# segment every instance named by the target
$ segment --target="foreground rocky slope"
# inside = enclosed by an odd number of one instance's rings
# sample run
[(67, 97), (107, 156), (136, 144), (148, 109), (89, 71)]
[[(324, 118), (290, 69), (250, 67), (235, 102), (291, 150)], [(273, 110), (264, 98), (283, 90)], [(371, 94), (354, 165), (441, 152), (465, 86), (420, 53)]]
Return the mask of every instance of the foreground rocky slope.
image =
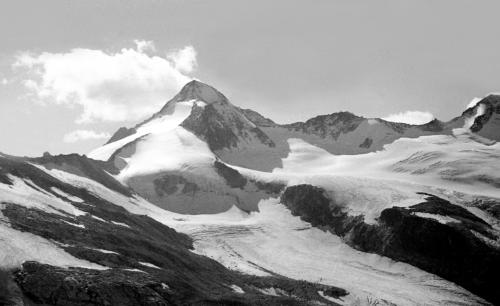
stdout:
[[(278, 276), (260, 277), (246, 275), (228, 270), (214, 260), (192, 253), (192, 239), (143, 214), (135, 214), (124, 208), (117, 193), (97, 183), (91, 183), (98, 187), (87, 189), (69, 184), (59, 178), (73, 176), (59, 170), (47, 170), (18, 159), (0, 157), (0, 207), (1, 211), (0, 236), (2, 247), (0, 254), (3, 269), (11, 270), (13, 282), (7, 280), (7, 289), (2, 288), (5, 301), (25, 300), (27, 304), (74, 305), (236, 305), (259, 305), (280, 304), (301, 305), (314, 302), (332, 306), (336, 304), (320, 295), (319, 291), (331, 297), (340, 298), (348, 293), (342, 289), (293, 280)], [(86, 159), (70, 155), (66, 163), (86, 163)], [(116, 202), (110, 201), (113, 197), (97, 194), (95, 190), (105, 190), (115, 198)], [(283, 294), (271, 295), (264, 293), (272, 287)], [(132, 197), (132, 205), (140, 206), (141, 202)], [(60, 155), (56, 160), (61, 161)]]

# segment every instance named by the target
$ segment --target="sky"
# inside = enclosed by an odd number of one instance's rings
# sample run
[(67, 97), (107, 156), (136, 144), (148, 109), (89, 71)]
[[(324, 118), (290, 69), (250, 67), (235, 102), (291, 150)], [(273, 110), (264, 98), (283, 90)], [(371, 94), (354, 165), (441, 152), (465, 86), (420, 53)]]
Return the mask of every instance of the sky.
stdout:
[(255, 110), (279, 123), (302, 121), (320, 114), (347, 111), (366, 117), (381, 117), (396, 121), (425, 122), (435, 117), (446, 121), (460, 114), (473, 98), (500, 91), (500, 27), (498, 21), (499, 1), (415, 0), (345, 1), (335, 0), (295, 1), (290, 0), (258, 1), (213, 0), (209, 1), (167, 0), (38, 1), (6, 0), (0, 3), (0, 152), (16, 155), (38, 156), (47, 151), (53, 153), (86, 153), (102, 144), (119, 126), (133, 126), (156, 111), (188, 81), (195, 78), (220, 89), (235, 105)]

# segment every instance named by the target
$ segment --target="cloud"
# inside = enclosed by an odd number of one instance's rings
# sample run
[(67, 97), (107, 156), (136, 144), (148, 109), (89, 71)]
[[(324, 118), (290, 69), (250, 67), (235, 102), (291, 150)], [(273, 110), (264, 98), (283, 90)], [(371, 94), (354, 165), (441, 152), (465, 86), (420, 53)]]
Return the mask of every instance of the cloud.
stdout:
[(404, 123), (416, 125), (423, 124), (427, 123), (435, 118), (433, 114), (429, 112), (415, 111), (408, 111), (404, 112), (392, 114), (391, 114), (381, 119), (388, 121)]
[(197, 54), (195, 50), (192, 46), (187, 46), (182, 49), (172, 52), (166, 56), (171, 61), (172, 61), (176, 69), (182, 72), (189, 73), (193, 71), (196, 68), (197, 64), (196, 58)]
[(9, 82), (6, 78), (2, 78), (1, 80), (1, 84), (3, 85), (7, 85)]
[(134, 40), (134, 42), (136, 45), (137, 50), (142, 53), (151, 52), (153, 53), (156, 52), (156, 48), (154, 42), (152, 41), (138, 40)]
[(82, 113), (76, 123), (89, 123), (97, 120), (106, 121), (113, 121), (136, 120), (150, 115), (155, 112), (172, 96), (177, 93), (184, 84), (191, 80), (187, 73), (192, 72), (196, 66), (196, 52), (193, 47), (189, 46), (169, 54), (163, 57), (152, 54), (156, 49), (152, 41), (143, 41), (135, 40), (136, 48), (124, 48), (117, 52), (107, 52), (100, 50), (80, 48), (73, 49), (65, 53), (54, 53), (44, 52), (39, 54), (25, 53), (18, 55), (12, 67), (16, 70), (21, 69), (27, 72), (22, 82), (35, 99), (42, 103), (63, 105), (73, 107), (79, 105), (82, 109)]
[(74, 143), (83, 140), (88, 140), (105, 139), (109, 138), (112, 136), (108, 133), (101, 132), (97, 132), (90, 130), (76, 130), (71, 132), (64, 135), (63, 140), (64, 142), (69, 143)]

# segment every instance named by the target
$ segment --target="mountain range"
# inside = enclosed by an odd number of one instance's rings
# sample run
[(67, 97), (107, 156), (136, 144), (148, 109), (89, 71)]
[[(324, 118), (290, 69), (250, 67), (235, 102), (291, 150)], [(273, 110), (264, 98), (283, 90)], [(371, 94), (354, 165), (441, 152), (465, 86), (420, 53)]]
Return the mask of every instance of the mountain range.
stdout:
[(85, 155), (50, 155), (34, 158), (0, 155), (0, 269), (0, 301), (13, 305), (425, 305), (479, 305), (500, 304), (500, 297), (495, 280), (500, 273), (500, 109), (500, 95), (488, 95), (449, 121), (433, 120), (420, 126), (398, 123), (341, 112), (317, 116), (303, 122), (279, 124), (255, 111), (234, 106), (219, 90), (194, 79), (187, 84), (155, 114), (135, 126), (119, 128), (106, 143)]

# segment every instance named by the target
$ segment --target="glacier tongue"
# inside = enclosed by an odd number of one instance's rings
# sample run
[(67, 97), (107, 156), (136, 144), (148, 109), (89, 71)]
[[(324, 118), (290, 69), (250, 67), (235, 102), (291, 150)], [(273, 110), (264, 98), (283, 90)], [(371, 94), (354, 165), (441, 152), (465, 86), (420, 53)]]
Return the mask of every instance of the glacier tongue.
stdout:
[(357, 251), (344, 243), (339, 237), (312, 227), (298, 217), (291, 216), (288, 210), (275, 199), (260, 201), (259, 211), (243, 216), (234, 210), (218, 215), (207, 215), (189, 216), (169, 224), (178, 231), (185, 232), (195, 238), (195, 249), (197, 253), (213, 258), (231, 269), (256, 275), (268, 275), (269, 271), (293, 278), (348, 288), (351, 294), (337, 302), (347, 305), (405, 305), (476, 304), (485, 302), (458, 286), (407, 264), (393, 261), (389, 258)]

